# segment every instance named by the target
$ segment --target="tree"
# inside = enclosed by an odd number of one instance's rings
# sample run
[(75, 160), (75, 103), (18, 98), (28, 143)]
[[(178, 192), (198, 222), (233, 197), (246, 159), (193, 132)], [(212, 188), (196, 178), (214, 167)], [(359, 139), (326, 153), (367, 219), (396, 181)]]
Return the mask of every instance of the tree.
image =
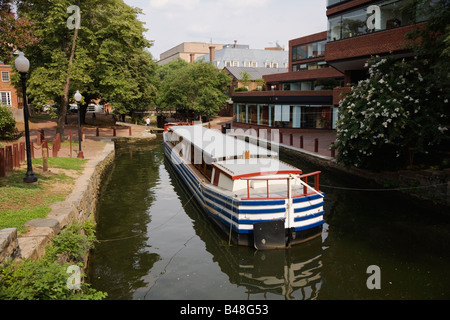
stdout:
[(14, 118), (11, 112), (8, 107), (4, 106), (0, 103), (0, 139), (12, 139), (14, 136), (16, 123)]
[(223, 71), (219, 71), (210, 63), (202, 61), (195, 62), (190, 64), (179, 59), (161, 68), (160, 73), (159, 103), (162, 108), (175, 108), (179, 110), (191, 111), (198, 115), (202, 115), (209, 116), (216, 115), (228, 99), (225, 93), (232, 80)]
[[(78, 3), (81, 10), (81, 30), (70, 30), (67, 25), (68, 14), (67, 9), (74, 1), (58, 0), (50, 2), (43, 0), (21, 0), (19, 11), (35, 23), (37, 33), (42, 40), (39, 46), (33, 46), (27, 49), (27, 56), (32, 63), (28, 93), (34, 104), (39, 107), (51, 101), (59, 102), (58, 109), (58, 132), (63, 132), (68, 105), (76, 90), (80, 90), (84, 98), (82, 112), (83, 116), (89, 102), (93, 99), (101, 99), (112, 104), (120, 114), (125, 114), (135, 107), (135, 103), (148, 103), (155, 90), (144, 80), (154, 69), (154, 61), (144, 49), (151, 46), (151, 42), (145, 39), (143, 24), (137, 19), (140, 9), (129, 7), (120, 0), (86, 0)], [(72, 64), (70, 62), (73, 47), (75, 49)]]
[(34, 30), (33, 22), (23, 17), (17, 17), (13, 11), (12, 0), (0, 0), (0, 61), (7, 63), (11, 62), (14, 50), (23, 51), (25, 48), (38, 42), (40, 40), (33, 34)]
[(371, 59), (368, 63), (370, 77), (358, 83), (346, 97), (340, 102), (339, 109), (340, 118), (337, 125), (337, 140), (335, 146), (338, 150), (337, 161), (349, 166), (354, 166), (373, 169), (386, 169), (404, 166), (405, 161), (411, 165), (415, 155), (426, 154), (435, 150), (447, 135), (448, 105), (449, 93), (443, 90), (434, 82), (435, 78), (433, 73), (428, 72), (426, 60), (414, 59), (410, 61), (399, 61), (392, 58), (377, 58)]
[(450, 65), (448, 61), (450, 53), (450, 30), (448, 23), (450, 16), (450, 1), (446, 0), (432, 1), (414, 0), (403, 9), (410, 12), (411, 16), (428, 16), (426, 24), (418, 24), (414, 31), (407, 35), (412, 50), (416, 55), (414, 59), (399, 61), (389, 57), (372, 59), (368, 62), (370, 78), (358, 83), (347, 97), (341, 101), (339, 108), (340, 118), (338, 122), (336, 147), (338, 151), (337, 160), (347, 165), (353, 165), (366, 168), (381, 169), (403, 167), (407, 164), (412, 165), (419, 155), (422, 160), (445, 162), (439, 149), (448, 148), (449, 143), (448, 126), (450, 114), (448, 104), (450, 97)]

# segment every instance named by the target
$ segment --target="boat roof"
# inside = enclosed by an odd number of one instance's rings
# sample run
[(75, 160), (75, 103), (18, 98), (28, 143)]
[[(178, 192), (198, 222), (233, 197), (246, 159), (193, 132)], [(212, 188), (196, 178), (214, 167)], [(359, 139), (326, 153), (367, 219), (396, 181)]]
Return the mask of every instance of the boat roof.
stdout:
[(233, 180), (258, 176), (269, 175), (294, 174), (302, 174), (302, 170), (274, 158), (253, 158), (251, 159), (240, 159), (221, 161), (216, 162), (212, 165), (220, 169), (224, 173), (230, 176)]
[(184, 140), (191, 142), (197, 149), (203, 150), (204, 155), (214, 161), (217, 160), (228, 159), (236, 157), (242, 157), (245, 151), (250, 151), (250, 156), (255, 158), (260, 157), (265, 158), (278, 156), (278, 152), (256, 145), (234, 137), (223, 134), (220, 130), (206, 128), (200, 125), (194, 125), (192, 126), (175, 126), (169, 127), (169, 130), (175, 132), (178, 136), (182, 136)]

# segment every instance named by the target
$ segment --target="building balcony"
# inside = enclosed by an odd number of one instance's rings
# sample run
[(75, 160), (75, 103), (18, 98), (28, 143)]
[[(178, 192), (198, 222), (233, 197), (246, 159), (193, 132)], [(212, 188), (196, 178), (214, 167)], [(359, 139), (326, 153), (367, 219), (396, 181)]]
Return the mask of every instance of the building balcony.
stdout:
[(399, 58), (413, 55), (408, 49), (408, 44), (405, 38), (406, 34), (415, 29), (418, 25), (410, 25), (408, 26), (400, 27), (393, 29), (385, 30), (329, 42), (326, 44), (325, 59), (329, 64), (338, 70), (344, 72), (347, 70), (360, 70), (364, 68), (364, 65), (371, 56), (388, 54), (390, 53)]
[(333, 90), (313, 90), (295, 91), (273, 90), (271, 91), (262, 91), (240, 92), (233, 92), (232, 97), (231, 97), (234, 103), (246, 103), (269, 104), (316, 104), (331, 105), (333, 101)]

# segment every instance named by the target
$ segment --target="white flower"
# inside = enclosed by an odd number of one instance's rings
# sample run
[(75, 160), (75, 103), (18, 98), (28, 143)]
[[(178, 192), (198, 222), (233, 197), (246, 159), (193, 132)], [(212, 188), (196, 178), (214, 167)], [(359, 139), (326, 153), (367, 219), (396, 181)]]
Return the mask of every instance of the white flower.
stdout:
[(439, 126), (438, 129), (441, 133), (443, 133), (449, 129), (447, 127), (443, 127)]

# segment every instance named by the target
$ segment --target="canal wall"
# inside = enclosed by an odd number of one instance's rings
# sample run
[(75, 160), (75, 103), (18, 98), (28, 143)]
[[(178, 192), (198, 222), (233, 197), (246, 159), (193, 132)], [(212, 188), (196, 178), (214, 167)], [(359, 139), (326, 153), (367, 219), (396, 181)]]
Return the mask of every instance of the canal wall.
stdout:
[(351, 167), (346, 167), (337, 163), (334, 158), (321, 155), (279, 144), (280, 151), (292, 157), (299, 158), (321, 168), (341, 174), (348, 180), (356, 178), (359, 180), (358, 186), (363, 182), (367, 183), (365, 187), (361, 187), (355, 186), (355, 189), (383, 189), (397, 191), (409, 196), (422, 200), (429, 201), (435, 205), (442, 206), (450, 206), (450, 169), (440, 170), (406, 170), (392, 171), (374, 172)]
[(75, 185), (71, 194), (62, 202), (55, 203), (51, 205), (51, 211), (45, 219), (38, 219), (29, 221), (25, 223), (28, 230), (26, 234), (17, 237), (17, 229), (13, 228), (0, 230), (0, 262), (4, 260), (27, 259), (34, 261), (40, 259), (45, 253), (45, 248), (54, 235), (58, 234), (65, 227), (72, 224), (77, 221), (82, 223), (92, 215), (96, 210), (98, 192), (104, 175), (114, 159), (114, 143), (107, 143), (103, 151), (95, 158), (88, 161), (82, 175), (76, 181)]
[(67, 226), (77, 222), (82, 223), (95, 214), (97, 207), (98, 197), (102, 182), (105, 176), (109, 171), (113, 164), (117, 144), (140, 143), (156, 138), (157, 136), (146, 131), (141, 133), (140, 137), (113, 138), (104, 148), (96, 157), (88, 161), (82, 175), (77, 179), (74, 187), (71, 193), (64, 201), (55, 203), (50, 206), (51, 211), (45, 219), (39, 219), (31, 220), (25, 223), (28, 231), (25, 235), (18, 236), (16, 228), (12, 228), (0, 230), (0, 263), (5, 260), (26, 259), (35, 261), (43, 257), (46, 246), (50, 243), (51, 239)]

